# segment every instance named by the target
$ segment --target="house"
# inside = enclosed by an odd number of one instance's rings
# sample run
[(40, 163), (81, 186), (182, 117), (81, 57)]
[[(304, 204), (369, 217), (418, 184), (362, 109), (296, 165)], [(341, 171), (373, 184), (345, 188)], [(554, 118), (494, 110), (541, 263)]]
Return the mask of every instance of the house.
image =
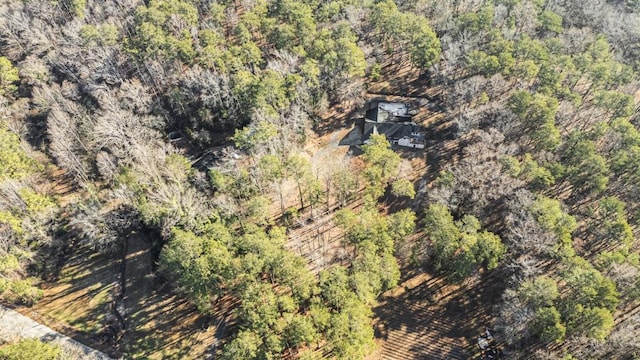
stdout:
[(406, 123), (411, 122), (412, 115), (413, 115), (408, 104), (402, 103), (380, 102), (373, 102), (369, 104), (369, 108), (365, 114), (365, 120), (377, 123)]
[(367, 144), (372, 134), (384, 134), (389, 142), (393, 145), (418, 149), (423, 149), (425, 146), (424, 136), (420, 131), (419, 127), (412, 121), (412, 117), (415, 113), (408, 104), (388, 102), (371, 102), (366, 110), (364, 119), (357, 120), (354, 128), (341, 142), (342, 145), (360, 145)]

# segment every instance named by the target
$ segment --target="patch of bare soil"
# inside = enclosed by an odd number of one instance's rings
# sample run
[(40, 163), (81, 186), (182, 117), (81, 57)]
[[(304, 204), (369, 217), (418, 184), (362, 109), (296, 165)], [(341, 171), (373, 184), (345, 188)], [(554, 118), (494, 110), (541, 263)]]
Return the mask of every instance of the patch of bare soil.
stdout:
[(401, 285), (383, 294), (382, 299), (375, 311), (375, 325), (378, 348), (367, 360), (389, 359), (467, 359), (478, 358), (480, 354), (477, 344), (477, 337), (483, 335), (486, 326), (491, 326), (491, 306), (498, 301), (502, 290), (498, 278), (492, 273), (483, 273), (460, 284), (449, 284), (444, 278), (417, 271), (409, 274)]
[[(344, 244), (343, 239), (343, 231), (334, 223), (334, 213), (342, 207), (336, 204), (328, 209), (314, 214), (305, 215), (298, 220), (302, 225), (294, 228), (289, 231), (289, 240), (285, 246), (295, 253), (305, 258), (309, 264), (310, 269), (314, 272), (318, 272), (335, 264), (346, 264), (350, 258), (352, 248)], [(362, 200), (356, 200), (345, 207), (355, 210), (362, 206)]]
[(357, 117), (362, 109), (361, 108), (365, 99), (355, 99), (357, 100), (348, 101), (332, 107), (318, 118), (313, 127), (313, 132), (319, 136), (317, 137), (323, 137), (345, 129), (350, 129), (353, 125), (353, 119)]
[(428, 74), (412, 66), (410, 60), (406, 59), (402, 61), (393, 61), (393, 59), (389, 59), (383, 66), (383, 71), (387, 76), (383, 76), (377, 81), (372, 81), (367, 88), (368, 94), (375, 94), (387, 96), (401, 96), (415, 98), (424, 98), (433, 99), (442, 91), (438, 86), (434, 86), (430, 82)]
[(54, 196), (59, 206), (63, 208), (77, 198), (83, 196), (74, 180), (72, 176), (66, 172), (67, 171), (54, 165), (49, 165), (46, 172), (48, 180), (46, 183), (42, 184), (42, 190), (43, 192)]

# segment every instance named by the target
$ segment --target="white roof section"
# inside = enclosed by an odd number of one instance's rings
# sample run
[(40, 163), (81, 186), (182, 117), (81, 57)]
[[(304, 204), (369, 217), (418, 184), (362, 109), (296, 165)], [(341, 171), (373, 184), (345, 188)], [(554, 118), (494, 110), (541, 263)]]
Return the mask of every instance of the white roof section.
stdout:
[(378, 105), (378, 109), (386, 112), (393, 116), (410, 116), (409, 111), (409, 105), (402, 103), (398, 103), (380, 102)]

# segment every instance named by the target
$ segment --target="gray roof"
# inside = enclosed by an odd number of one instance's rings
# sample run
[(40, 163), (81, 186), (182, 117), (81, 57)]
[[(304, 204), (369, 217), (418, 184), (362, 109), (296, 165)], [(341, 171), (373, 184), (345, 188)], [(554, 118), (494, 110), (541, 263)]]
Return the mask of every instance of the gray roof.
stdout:
[(409, 105), (403, 103), (381, 102), (372, 103), (373, 106), (367, 111), (365, 116), (366, 120), (382, 123), (387, 122), (410, 122), (412, 116), (409, 111)]
[(340, 141), (340, 145), (361, 145), (367, 143), (373, 133), (384, 134), (388, 140), (398, 140), (403, 138), (410, 137), (423, 141), (424, 135), (418, 135), (419, 129), (417, 125), (411, 121), (412, 115), (408, 104), (388, 102), (371, 102), (369, 105), (364, 119), (360, 119), (356, 120), (355, 127)]
[(399, 139), (410, 136), (414, 131), (414, 127), (412, 124), (398, 123), (379, 123), (365, 122), (364, 125), (362, 140), (368, 140), (374, 132), (375, 128), (379, 134), (384, 134), (388, 140)]

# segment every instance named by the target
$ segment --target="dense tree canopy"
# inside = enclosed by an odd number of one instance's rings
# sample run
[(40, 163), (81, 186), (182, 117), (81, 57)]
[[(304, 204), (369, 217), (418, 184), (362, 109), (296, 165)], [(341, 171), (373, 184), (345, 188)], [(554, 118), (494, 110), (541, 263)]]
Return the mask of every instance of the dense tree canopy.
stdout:
[(443, 270), (450, 273), (454, 279), (461, 280), (468, 276), (480, 266), (485, 266), (490, 270), (496, 268), (506, 250), (498, 236), (485, 230), (480, 231), (481, 227), (479, 220), (471, 215), (465, 215), (459, 221), (455, 221), (450, 211), (446, 206), (439, 204), (432, 204), (425, 210), (425, 230), (433, 244), (433, 253), (431, 260), (435, 270)]
[[(13, 304), (32, 305), (44, 294), (35, 284), (53, 279), (80, 248), (125, 264), (127, 241), (140, 232), (152, 238), (154, 284), (167, 283), (161, 290), (178, 294), (208, 316), (222, 315), (219, 356), (228, 359), (312, 358), (320, 353), (342, 359), (362, 359), (375, 347), (371, 312), (381, 293), (398, 286), (401, 265), (468, 286), (484, 276), (500, 278), (485, 287), (503, 297), (489, 321), (513, 358), (618, 358), (638, 352), (636, 317), (624, 314), (640, 300), (640, 264), (637, 240), (640, 221), (640, 141), (638, 107), (640, 56), (640, 1), (477, 0), (443, 1), (346, 0), (210, 1), (180, 0), (120, 1), (0, 1), (0, 299)], [(358, 149), (337, 148), (340, 130), (360, 116), (367, 100), (411, 102), (416, 127), (426, 126), (426, 153), (395, 150), (385, 136), (374, 134)], [(36, 342), (25, 341), (0, 348), (0, 358), (13, 350), (55, 356), (55, 349)], [(127, 315), (125, 289), (114, 289), (108, 306)]]

